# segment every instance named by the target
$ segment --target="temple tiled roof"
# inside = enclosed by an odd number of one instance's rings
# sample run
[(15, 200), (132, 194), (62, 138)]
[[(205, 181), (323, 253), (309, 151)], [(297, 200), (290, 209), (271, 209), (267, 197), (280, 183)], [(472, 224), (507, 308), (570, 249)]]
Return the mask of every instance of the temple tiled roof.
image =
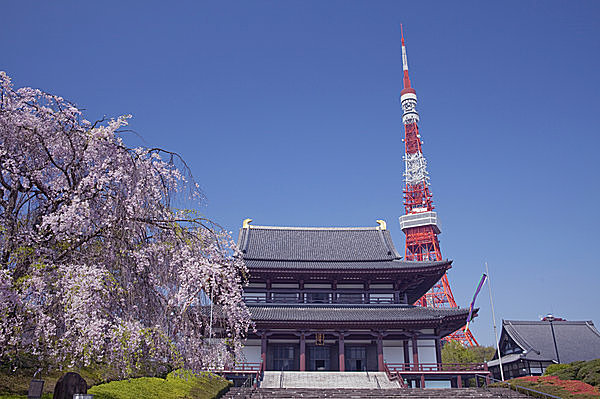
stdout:
[(377, 278), (386, 275), (398, 280), (410, 303), (414, 302), (435, 284), (451, 266), (451, 261), (403, 261), (394, 246), (390, 234), (383, 223), (376, 227), (343, 227), (339, 228), (321, 227), (288, 227), (256, 226), (245, 223), (240, 232), (238, 245), (252, 278), (274, 278), (310, 278), (316, 275), (338, 277), (342, 273), (346, 276), (360, 276), (373, 275)]
[(468, 309), (455, 308), (441, 309), (408, 305), (392, 304), (388, 305), (328, 304), (266, 304), (254, 305), (248, 304), (253, 320), (257, 322), (263, 321), (330, 322), (382, 322), (440, 320), (450, 317), (457, 317), (465, 320), (469, 311)]
[(525, 321), (503, 320), (503, 329), (502, 334), (508, 334), (525, 352), (519, 357), (531, 360), (557, 360), (552, 331), (552, 326), (561, 363), (569, 363), (574, 361), (600, 358), (600, 333), (595, 327), (592, 321), (553, 321), (551, 326), (549, 321)]
[(406, 269), (408, 270), (417, 269), (425, 270), (430, 269), (445, 269), (450, 266), (451, 261), (444, 261), (418, 262), (397, 260), (383, 261), (369, 261), (347, 262), (338, 261), (334, 262), (328, 261), (275, 261), (250, 259), (246, 259), (245, 263), (250, 268), (269, 268), (303, 270), (319, 270), (335, 268), (336, 269), (370, 269), (375, 267), (383, 270), (387, 269), (391, 270)]
[(240, 233), (239, 244), (246, 260), (294, 261), (365, 262), (391, 261), (401, 259), (393, 244), (389, 231), (378, 227), (350, 228), (311, 228), (289, 227), (251, 226), (247, 228), (243, 228)]

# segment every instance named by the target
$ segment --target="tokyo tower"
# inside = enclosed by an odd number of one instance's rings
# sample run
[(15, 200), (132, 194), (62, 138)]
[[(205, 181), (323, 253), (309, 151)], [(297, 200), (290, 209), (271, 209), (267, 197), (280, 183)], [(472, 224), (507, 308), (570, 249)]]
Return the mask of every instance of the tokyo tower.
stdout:
[[(404, 176), (405, 180), (404, 199), (405, 215), (400, 217), (400, 226), (406, 237), (405, 259), (409, 261), (441, 261), (442, 257), (438, 237), (441, 232), (437, 214), (434, 210), (426, 160), (422, 152), (422, 142), (418, 127), (419, 116), (416, 110), (417, 98), (415, 89), (412, 88), (408, 73), (408, 67), (405, 43), (401, 26), (402, 61), (403, 67), (403, 88), (400, 99), (403, 112), (402, 120), (405, 128), (405, 154), (404, 158), (405, 166)], [(439, 308), (457, 308), (446, 273), (415, 305)], [(477, 346), (478, 344), (471, 332), (463, 327), (444, 339), (458, 341), (467, 346)]]

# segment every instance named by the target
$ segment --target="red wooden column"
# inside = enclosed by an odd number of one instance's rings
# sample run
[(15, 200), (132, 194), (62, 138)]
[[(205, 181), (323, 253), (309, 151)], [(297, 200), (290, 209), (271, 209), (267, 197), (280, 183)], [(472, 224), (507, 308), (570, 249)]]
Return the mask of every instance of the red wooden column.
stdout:
[(404, 362), (405, 364), (403, 369), (407, 371), (409, 370), (409, 366), (407, 364), (411, 363), (409, 348), (409, 344), (408, 339), (407, 339), (403, 341)]
[(413, 364), (413, 369), (415, 370), (419, 370), (419, 362), (418, 351), (417, 340), (416, 336), (412, 336), (412, 351), (413, 359), (412, 359), (414, 366)]
[(383, 347), (382, 339), (382, 335), (380, 332), (377, 337), (377, 345), (378, 365), (378, 371), (381, 372), (385, 371), (384, 368)]
[(305, 356), (306, 349), (305, 334), (303, 331), (300, 336), (300, 371), (305, 371), (306, 369), (306, 354)]
[(266, 332), (263, 332), (261, 335), (261, 359), (263, 364), (263, 368), (266, 369), (266, 361), (267, 343)]
[(344, 333), (340, 331), (339, 336), (339, 371), (344, 372), (345, 370), (345, 354), (344, 337)]
[(436, 338), (435, 340), (436, 356), (436, 361), (438, 365), (438, 368), (441, 368), (442, 358), (441, 351), (442, 349), (441, 344), (441, 340), (440, 338)]

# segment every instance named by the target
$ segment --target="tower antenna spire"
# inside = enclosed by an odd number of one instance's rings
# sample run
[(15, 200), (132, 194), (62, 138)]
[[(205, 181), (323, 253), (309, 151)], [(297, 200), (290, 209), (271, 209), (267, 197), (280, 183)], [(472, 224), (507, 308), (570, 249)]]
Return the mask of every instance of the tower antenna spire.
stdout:
[[(405, 153), (404, 157), (405, 169), (404, 176), (405, 180), (404, 199), (405, 214), (400, 217), (400, 225), (406, 237), (405, 259), (409, 261), (443, 261), (438, 236), (441, 232), (439, 221), (434, 208), (426, 159), (423, 154), (421, 137), (418, 126), (419, 115), (416, 109), (417, 101), (416, 90), (412, 88), (408, 74), (408, 66), (402, 24), (401, 26), (402, 55), (404, 86), (401, 92), (400, 100), (403, 111), (402, 120), (405, 132), (404, 140), (405, 146)], [(431, 290), (415, 303), (417, 305), (438, 308), (457, 308), (447, 277), (445, 273)], [(463, 327), (444, 339), (457, 341), (469, 346), (477, 346), (477, 342), (469, 330)]]
[(411, 85), (408, 73), (408, 67), (407, 56), (404, 38), (403, 33), (403, 28), (401, 23), (401, 35), (402, 55), (403, 73), (403, 77), (404, 89), (410, 89)]

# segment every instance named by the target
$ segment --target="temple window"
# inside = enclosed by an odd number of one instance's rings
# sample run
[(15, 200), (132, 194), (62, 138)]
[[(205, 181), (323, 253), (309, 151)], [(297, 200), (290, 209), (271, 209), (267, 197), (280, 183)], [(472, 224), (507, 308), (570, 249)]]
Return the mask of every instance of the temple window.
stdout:
[(254, 293), (244, 292), (243, 297), (246, 302), (251, 303), (255, 303), (266, 302), (266, 293)]
[(272, 302), (289, 303), (294, 303), (298, 302), (298, 293), (296, 292), (274, 292), (270, 295), (272, 295)]
[(337, 296), (337, 302), (340, 303), (363, 303), (364, 301), (364, 294), (362, 293), (338, 293)]
[(329, 293), (324, 293), (320, 292), (318, 293), (306, 293), (306, 303), (331, 303), (331, 294)]
[(297, 283), (278, 283), (274, 282), (271, 284), (271, 288), (288, 288), (297, 289), (299, 288), (299, 284)]
[(369, 297), (370, 297), (370, 303), (393, 303), (394, 301), (394, 294), (392, 293), (371, 293)]
[(364, 289), (364, 284), (360, 283), (338, 283), (337, 285), (337, 289)]
[(266, 288), (266, 283), (264, 282), (249, 282), (247, 286), (247, 287), (252, 288)]
[(370, 284), (370, 289), (376, 290), (379, 289), (393, 289), (393, 284), (391, 283), (374, 283)]
[(304, 286), (305, 289), (331, 289), (332, 287), (331, 283), (305, 283)]

